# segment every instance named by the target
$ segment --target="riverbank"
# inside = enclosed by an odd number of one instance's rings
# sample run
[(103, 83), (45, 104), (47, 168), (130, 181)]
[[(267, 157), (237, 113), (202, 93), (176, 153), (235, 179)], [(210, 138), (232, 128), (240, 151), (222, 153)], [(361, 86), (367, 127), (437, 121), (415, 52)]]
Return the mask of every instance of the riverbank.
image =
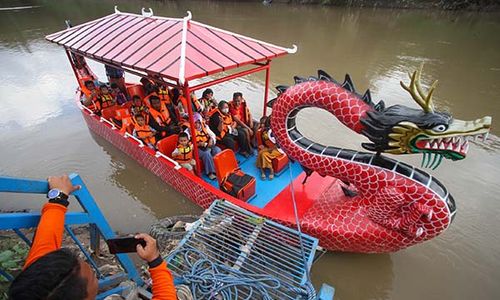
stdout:
[(500, 0), (420, 0), (416, 1), (410, 0), (273, 0), (264, 0), (263, 2), (298, 4), (326, 5), (331, 6), (365, 7), (380, 8), (414, 9), (426, 9), (449, 10), (487, 11), (496, 11), (500, 10)]

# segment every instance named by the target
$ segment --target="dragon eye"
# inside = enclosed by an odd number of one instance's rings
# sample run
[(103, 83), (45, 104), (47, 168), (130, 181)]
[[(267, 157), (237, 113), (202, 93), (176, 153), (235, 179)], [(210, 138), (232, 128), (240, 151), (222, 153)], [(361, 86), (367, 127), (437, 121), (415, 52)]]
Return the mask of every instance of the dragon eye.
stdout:
[(433, 131), (439, 132), (443, 132), (447, 130), (447, 126), (443, 124), (439, 124), (441, 125), (437, 125), (432, 128)]

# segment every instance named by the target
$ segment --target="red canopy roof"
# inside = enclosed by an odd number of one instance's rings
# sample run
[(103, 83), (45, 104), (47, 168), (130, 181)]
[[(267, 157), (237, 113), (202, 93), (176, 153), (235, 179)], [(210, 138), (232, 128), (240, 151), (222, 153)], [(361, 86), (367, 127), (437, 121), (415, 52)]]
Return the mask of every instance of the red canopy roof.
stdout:
[(264, 62), (275, 57), (296, 52), (296, 47), (288, 49), (217, 28), (191, 20), (191, 14), (182, 19), (157, 17), (116, 12), (116, 13), (46, 36), (46, 39), (87, 57), (93, 58), (104, 63), (108, 63), (134, 70), (158, 75), (181, 83), (197, 78), (253, 63)]

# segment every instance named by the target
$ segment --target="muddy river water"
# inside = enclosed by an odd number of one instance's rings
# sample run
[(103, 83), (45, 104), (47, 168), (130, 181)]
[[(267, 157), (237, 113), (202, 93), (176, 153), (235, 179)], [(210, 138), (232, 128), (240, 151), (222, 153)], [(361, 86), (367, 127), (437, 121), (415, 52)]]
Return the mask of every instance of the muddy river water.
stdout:
[[(374, 101), (382, 99), (388, 104), (415, 105), (409, 96), (399, 85), (399, 80), (406, 80), (407, 73), (425, 61), (423, 81), (428, 84), (434, 79), (440, 79), (435, 95), (436, 108), (450, 112), (457, 119), (469, 120), (488, 115), (493, 116), (493, 129), (488, 142), (472, 144), (467, 159), (458, 162), (444, 161), (438, 169), (429, 172), (440, 179), (454, 195), (458, 208), (458, 213), (451, 227), (438, 238), (394, 254), (368, 255), (341, 253), (327, 253), (312, 269), (314, 284), (326, 282), (336, 286), (336, 299), (500, 299), (500, 159), (500, 126), (496, 126), (500, 119), (500, 13), (451, 13), (409, 10), (353, 9), (313, 6), (278, 5), (264, 6), (258, 1), (247, 2), (183, 1), (124, 1), (119, 7), (122, 11), (139, 12), (142, 7), (152, 7), (156, 15), (183, 17), (189, 9), (196, 20), (287, 47), (296, 44), (299, 50), (296, 54), (274, 60), (271, 72), (272, 85), (291, 84), (293, 75), (313, 76), (320, 67), (341, 80), (347, 71), (360, 91), (370, 87)], [(1, 1), (1, 7), (34, 5), (38, 7), (21, 10), (0, 10), (0, 175), (41, 178), (64, 172), (76, 172), (82, 175), (112, 226), (122, 232), (146, 231), (151, 223), (165, 216), (202, 212), (199, 208), (103, 139), (89, 132), (73, 100), (76, 82), (62, 49), (43, 40), (46, 34), (63, 29), (65, 18), (78, 24), (113, 12), (114, 1), (74, 1)], [(300, 125), (306, 136), (323, 143), (358, 149), (365, 139), (345, 128), (326, 112), (310, 109), (300, 114)], [(257, 74), (215, 88), (216, 98), (227, 98), (237, 89), (245, 94), (255, 115), (261, 112), (264, 74)], [(39, 209), (44, 199), (15, 197), (0, 195), (0, 209)], [(420, 165), (421, 156), (398, 157), (408, 163)], [(92, 64), (99, 75), (104, 76), (102, 66)]]

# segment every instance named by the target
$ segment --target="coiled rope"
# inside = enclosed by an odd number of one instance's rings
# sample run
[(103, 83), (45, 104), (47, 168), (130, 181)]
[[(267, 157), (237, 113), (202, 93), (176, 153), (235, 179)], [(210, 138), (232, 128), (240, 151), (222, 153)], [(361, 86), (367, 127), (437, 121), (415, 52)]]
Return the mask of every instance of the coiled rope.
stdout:
[(169, 265), (174, 266), (182, 263), (183, 267), (188, 270), (185, 274), (180, 274), (184, 284), (189, 285), (192, 293), (193, 299), (221, 299), (225, 300), (242, 299), (253, 299), (274, 300), (269, 291), (280, 289), (288, 295), (296, 295), (302, 299), (313, 300), (316, 296), (312, 285), (299, 288), (280, 280), (274, 276), (262, 274), (246, 273), (220, 263), (215, 263), (211, 260), (202, 252), (191, 247), (184, 247), (176, 250), (169, 254), (166, 259)]

